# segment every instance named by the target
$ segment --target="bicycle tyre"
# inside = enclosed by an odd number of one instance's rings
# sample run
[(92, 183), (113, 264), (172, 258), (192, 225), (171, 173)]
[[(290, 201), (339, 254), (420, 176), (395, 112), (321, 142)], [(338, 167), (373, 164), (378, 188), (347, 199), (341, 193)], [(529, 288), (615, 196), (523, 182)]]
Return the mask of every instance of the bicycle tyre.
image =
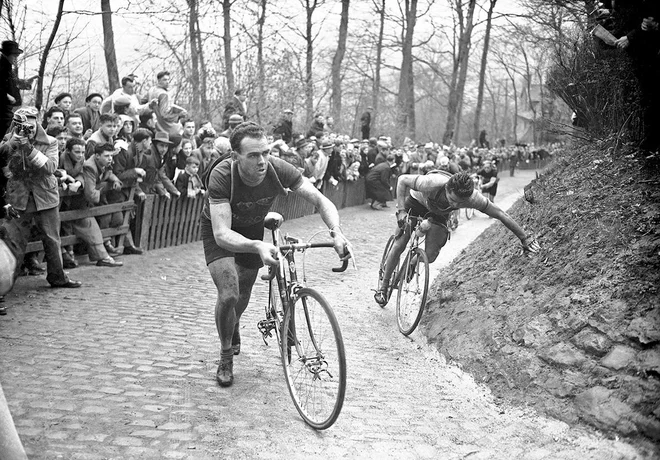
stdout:
[(275, 321), (275, 330), (278, 343), (278, 348), (281, 348), (281, 332), (283, 321), (283, 317), (284, 315), (282, 302), (278, 294), (279, 292), (277, 278), (275, 277), (269, 281), (270, 285), (269, 289), (270, 297), (270, 304), (271, 310), (270, 314)]
[(474, 212), (475, 212), (474, 208), (465, 208), (465, 215), (467, 220), (469, 220), (474, 216)]
[[(385, 264), (387, 260), (387, 257), (395, 241), (395, 236), (391, 235), (388, 240), (385, 247), (381, 260), (379, 271), (379, 283), (385, 269)], [(388, 290), (386, 294), (388, 300), (390, 298), (396, 283), (394, 282), (390, 282)], [(391, 280), (396, 280), (397, 270), (398, 267), (395, 267), (393, 271), (391, 276)], [(379, 287), (377, 284), (377, 289)]]
[[(408, 253), (401, 268), (400, 284), (397, 295), (396, 314), (398, 328), (404, 336), (410, 335), (417, 327), (421, 319), (425, 304), (428, 292), (429, 276), (429, 264), (425, 251), (417, 247)], [(411, 260), (416, 254), (417, 262), (414, 267), (411, 267)]]
[[(286, 311), (282, 328), (281, 351), (282, 363), (286, 380), (290, 395), (299, 414), (308, 425), (317, 430), (323, 430), (332, 426), (338, 417), (343, 405), (346, 388), (346, 364), (344, 343), (337, 319), (328, 302), (320, 293), (310, 288), (302, 288), (297, 293), (295, 301)], [(283, 331), (292, 331), (289, 335)]]

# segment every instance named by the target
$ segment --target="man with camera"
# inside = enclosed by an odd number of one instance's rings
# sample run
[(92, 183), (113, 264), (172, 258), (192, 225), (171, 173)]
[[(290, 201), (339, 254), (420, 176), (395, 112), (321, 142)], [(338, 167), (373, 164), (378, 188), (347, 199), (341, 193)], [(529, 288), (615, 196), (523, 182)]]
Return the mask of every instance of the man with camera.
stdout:
[(57, 140), (48, 136), (37, 122), (37, 109), (33, 107), (24, 107), (15, 111), (7, 140), (0, 148), (0, 156), (7, 165), (3, 171), (7, 180), (7, 202), (17, 210), (20, 216), (4, 223), (4, 239), (16, 257), (19, 266), (23, 259), (28, 241), (30, 226), (33, 219), (41, 234), (47, 265), (47, 280), (52, 287), (78, 288), (83, 284), (79, 281), (70, 280), (64, 272), (61, 251), (59, 205), (59, 196), (55, 172), (59, 164)]

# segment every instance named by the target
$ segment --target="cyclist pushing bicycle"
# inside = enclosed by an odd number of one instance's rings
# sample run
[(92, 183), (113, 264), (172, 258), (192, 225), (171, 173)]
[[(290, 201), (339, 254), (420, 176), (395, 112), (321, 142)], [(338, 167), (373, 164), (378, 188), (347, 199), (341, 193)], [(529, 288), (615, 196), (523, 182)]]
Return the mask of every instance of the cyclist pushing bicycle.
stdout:
[(411, 229), (405, 224), (408, 215), (430, 219), (430, 227), (425, 238), (425, 250), (429, 263), (435, 261), (442, 247), (446, 244), (450, 233), (447, 227), (447, 221), (452, 211), (463, 208), (473, 208), (499, 220), (520, 239), (525, 253), (536, 253), (540, 248), (538, 242), (524, 231), (506, 212), (490, 201), (474, 188), (474, 181), (468, 172), (462, 172), (452, 175), (444, 170), (422, 175), (405, 174), (400, 176), (397, 183), (397, 220), (398, 226), (397, 235), (387, 256), (382, 276), (379, 280), (378, 289), (374, 297), (379, 306), (385, 306), (388, 302), (389, 284), (401, 256), (411, 236)]
[(337, 208), (309, 182), (304, 179), (298, 169), (278, 158), (271, 157), (264, 129), (255, 123), (245, 122), (236, 127), (230, 138), (233, 158), (215, 163), (206, 179), (208, 196), (201, 218), (201, 232), (206, 262), (218, 294), (215, 310), (215, 321), (221, 343), (221, 359), (215, 378), (222, 387), (233, 385), (233, 355), (240, 353), (239, 319), (247, 306), (260, 266), (278, 264), (279, 250), (273, 244), (262, 241), (264, 232), (264, 220), (276, 197), (285, 194), (290, 190), (316, 206), (332, 237), (335, 251), (344, 259), (350, 257), (349, 244), (341, 232)]

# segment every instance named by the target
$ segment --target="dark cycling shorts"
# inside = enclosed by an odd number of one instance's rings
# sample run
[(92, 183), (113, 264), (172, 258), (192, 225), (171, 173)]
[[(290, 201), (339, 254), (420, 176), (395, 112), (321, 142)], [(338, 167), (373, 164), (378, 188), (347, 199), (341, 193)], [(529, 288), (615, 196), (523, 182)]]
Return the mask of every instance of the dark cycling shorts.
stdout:
[[(206, 263), (207, 265), (219, 259), (230, 257), (234, 258), (236, 264), (248, 269), (257, 269), (262, 268), (263, 264), (259, 255), (250, 253), (235, 253), (221, 247), (216, 242), (213, 235), (212, 225), (210, 220), (203, 216), (201, 218), (201, 233)], [(263, 240), (264, 228), (263, 222), (259, 224), (247, 227), (232, 228), (232, 230), (251, 240)]]
[(409, 195), (404, 202), (404, 206), (409, 215), (420, 217), (424, 217), (429, 218), (430, 222), (434, 224), (446, 227), (447, 223), (448, 215), (431, 213), (424, 205), (411, 196)]

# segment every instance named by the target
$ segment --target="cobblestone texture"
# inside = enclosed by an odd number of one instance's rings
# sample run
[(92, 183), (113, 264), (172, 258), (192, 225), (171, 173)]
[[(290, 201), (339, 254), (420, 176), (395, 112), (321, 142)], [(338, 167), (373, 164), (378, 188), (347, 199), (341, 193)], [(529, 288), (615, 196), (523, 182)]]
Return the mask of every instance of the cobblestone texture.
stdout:
[[(339, 318), (347, 350), (348, 386), (343, 412), (334, 426), (323, 432), (314, 432), (301, 421), (289, 397), (275, 346), (265, 346), (256, 328), (266, 301), (266, 284), (258, 280), (250, 305), (241, 323), (242, 349), (235, 361), (235, 383), (230, 389), (220, 388), (214, 378), (220, 352), (213, 317), (215, 290), (204, 263), (201, 243), (153, 251), (143, 256), (123, 256), (124, 268), (106, 269), (84, 263), (70, 274), (86, 284), (79, 290), (51, 290), (42, 278), (22, 277), (7, 299), (9, 314), (0, 320), (0, 379), (28, 456), (33, 459), (255, 459), (349, 458), (354, 459), (625, 459), (644, 458), (632, 445), (584, 431), (524, 409), (497, 405), (486, 389), (426, 346), (417, 331), (410, 340), (397, 332), (393, 306), (381, 310), (372, 300), (383, 243), (394, 224), (393, 211), (372, 211), (366, 206), (341, 210), (344, 230), (357, 251), (358, 270), (335, 275), (329, 269), (337, 263), (329, 250), (314, 250), (307, 258), (307, 280), (330, 300)], [(318, 215), (286, 222), (285, 229), (296, 236), (307, 237), (324, 228)], [(533, 173), (523, 172), (508, 187), (520, 189)], [(461, 243), (452, 239), (448, 246), (457, 252)], [(489, 221), (480, 215), (476, 225)]]

